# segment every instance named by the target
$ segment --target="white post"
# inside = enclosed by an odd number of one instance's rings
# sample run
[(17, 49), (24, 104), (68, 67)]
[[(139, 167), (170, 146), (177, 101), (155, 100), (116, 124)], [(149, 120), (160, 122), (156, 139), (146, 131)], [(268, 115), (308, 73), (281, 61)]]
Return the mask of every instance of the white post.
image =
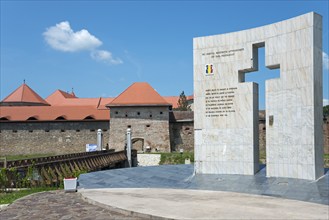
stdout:
[(102, 149), (102, 141), (103, 143), (102, 136), (102, 131), (103, 130), (99, 129), (97, 131), (97, 151), (101, 151)]
[(131, 130), (129, 127), (127, 130), (127, 136), (126, 134), (127, 141), (126, 139), (127, 147), (127, 158), (129, 167), (131, 167), (131, 146), (132, 148), (131, 144), (132, 146), (131, 139)]

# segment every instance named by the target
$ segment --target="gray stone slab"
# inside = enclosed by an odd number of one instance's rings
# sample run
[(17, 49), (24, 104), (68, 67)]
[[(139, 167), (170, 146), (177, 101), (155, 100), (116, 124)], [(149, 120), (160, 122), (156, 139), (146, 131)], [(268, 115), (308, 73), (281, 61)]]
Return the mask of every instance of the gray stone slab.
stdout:
[(329, 205), (329, 174), (328, 169), (323, 177), (316, 181), (288, 178), (266, 177), (266, 173), (264, 165), (256, 175), (236, 175), (214, 174), (200, 174), (194, 175), (194, 169), (193, 165), (161, 165), (163, 166), (145, 167), (141, 167), (118, 169), (89, 173), (80, 175), (79, 182), (79, 189), (119, 188), (156, 188), (187, 189), (236, 192), (243, 193), (263, 195), (281, 198), (291, 199)]

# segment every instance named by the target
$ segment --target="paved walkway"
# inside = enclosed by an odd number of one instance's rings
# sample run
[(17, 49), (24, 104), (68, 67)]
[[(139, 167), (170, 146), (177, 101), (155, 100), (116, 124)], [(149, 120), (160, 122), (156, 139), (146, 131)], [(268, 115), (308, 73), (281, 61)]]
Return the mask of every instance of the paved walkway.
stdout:
[(52, 191), (39, 193), (30, 195), (17, 200), (12, 204), (0, 210), (0, 219), (3, 220), (15, 219), (20, 220), (30, 220), (34, 219), (41, 220), (45, 219), (54, 220), (77, 219), (103, 220), (106, 219), (139, 219), (130, 217), (127, 215), (106, 209), (96, 205), (93, 205), (82, 199), (80, 193), (66, 193), (62, 190), (58, 191)]

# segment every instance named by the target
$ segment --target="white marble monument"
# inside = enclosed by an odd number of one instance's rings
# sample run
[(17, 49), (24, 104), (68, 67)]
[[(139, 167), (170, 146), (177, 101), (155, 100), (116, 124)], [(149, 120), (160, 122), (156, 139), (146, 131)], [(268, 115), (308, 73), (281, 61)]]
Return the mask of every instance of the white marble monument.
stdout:
[(259, 170), (258, 139), (258, 84), (251, 82), (244, 82), (244, 73), (258, 71), (258, 47), (265, 47), (265, 62), (267, 67), (271, 69), (280, 68), (280, 78), (266, 81), (266, 136), (267, 160), (266, 169), (268, 177), (288, 177), (314, 180), (323, 175), (322, 98), (322, 16), (312, 12), (297, 17), (269, 25), (242, 31), (218, 35), (194, 38), (193, 46), (194, 60), (194, 96), (195, 108), (194, 112), (195, 142), (195, 167), (196, 173), (218, 174), (240, 174), (253, 175)]

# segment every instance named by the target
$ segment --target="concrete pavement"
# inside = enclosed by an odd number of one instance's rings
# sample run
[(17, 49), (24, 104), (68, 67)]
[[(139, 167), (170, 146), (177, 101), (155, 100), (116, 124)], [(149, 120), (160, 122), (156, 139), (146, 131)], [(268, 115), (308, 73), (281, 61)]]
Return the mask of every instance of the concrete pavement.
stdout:
[(144, 219), (146, 218), (153, 219), (159, 217), (170, 219), (272, 219), (299, 219), (320, 219), (329, 220), (329, 209), (327, 205), (267, 196), (230, 192), (200, 190), (149, 188), (104, 188), (102, 189), (82, 189), (78, 191), (84, 199), (91, 203), (102, 206), (129, 216), (136, 216)]

